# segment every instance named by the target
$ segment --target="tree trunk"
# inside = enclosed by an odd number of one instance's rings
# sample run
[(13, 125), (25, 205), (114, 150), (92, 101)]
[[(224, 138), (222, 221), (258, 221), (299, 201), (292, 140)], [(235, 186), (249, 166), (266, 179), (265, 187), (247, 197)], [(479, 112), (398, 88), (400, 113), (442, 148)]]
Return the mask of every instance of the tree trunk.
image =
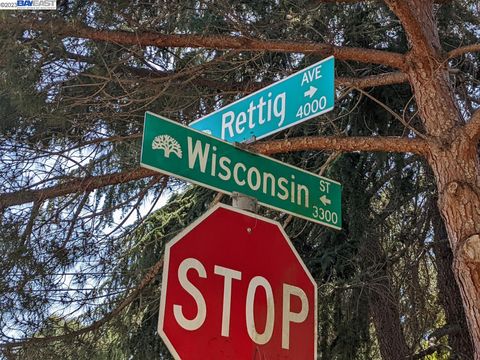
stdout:
[(383, 277), (373, 284), (377, 288), (369, 292), (369, 308), (370, 308), (381, 355), (384, 360), (406, 360), (411, 354), (406, 342), (404, 336), (400, 323), (400, 316), (398, 306), (398, 299), (394, 297), (391, 291), (390, 281), (388, 277)]
[(473, 350), (460, 294), (458, 287), (455, 282), (455, 278), (452, 269), (453, 259), (453, 255), (448, 243), (447, 233), (436, 204), (432, 204), (434, 239), (433, 251), (435, 255), (435, 262), (437, 269), (437, 282), (439, 299), (445, 312), (446, 322), (447, 329), (454, 330), (453, 332), (447, 332), (448, 336), (448, 342), (452, 349), (451, 360), (468, 360), (473, 358)]
[[(439, 195), (438, 205), (446, 226), (448, 237), (453, 254), (454, 261), (453, 270), (461, 293), (470, 333), (475, 351), (475, 359), (480, 360), (480, 198), (479, 160), (477, 153), (477, 145), (465, 132), (458, 112), (451, 111), (456, 108), (448, 82), (446, 69), (440, 68), (438, 64), (429, 64), (429, 68), (425, 68), (425, 63), (416, 63), (417, 70), (409, 73), (416, 96), (418, 107), (428, 133), (431, 137), (430, 142), (430, 150), (427, 159), (433, 171)], [(423, 68), (420, 71), (418, 65)]]
[(410, 350), (406, 342), (400, 322), (400, 315), (398, 306), (399, 301), (392, 288), (389, 274), (387, 268), (386, 256), (377, 237), (374, 235), (364, 240), (360, 250), (360, 254), (364, 260), (364, 270), (368, 273), (374, 269), (374, 273), (372, 279), (368, 279), (369, 287), (369, 305), (382, 358), (386, 360), (406, 360), (411, 354)]
[(478, 180), (478, 159), (476, 153), (476, 146), (472, 149), (464, 148), (462, 139), (460, 139), (446, 150), (438, 149), (432, 152), (430, 163), (434, 171), (439, 193), (438, 205), (445, 223), (450, 244), (453, 254), (453, 270), (462, 298), (472, 341), (475, 351), (475, 359), (480, 359), (480, 230), (480, 194)]
[(445, 223), (454, 261), (453, 269), (461, 294), (471, 338), (474, 347), (476, 360), (480, 360), (480, 165), (478, 155), (478, 145), (475, 134), (467, 134), (464, 121), (457, 106), (449, 78), (448, 64), (442, 51), (436, 24), (433, 13), (433, 2), (425, 0), (386, 0), (390, 7), (400, 19), (408, 35), (412, 48), (407, 57), (406, 70), (415, 95), (417, 108), (427, 133), (427, 137), (430, 147), (427, 159), (433, 171), (439, 195), (438, 205)]

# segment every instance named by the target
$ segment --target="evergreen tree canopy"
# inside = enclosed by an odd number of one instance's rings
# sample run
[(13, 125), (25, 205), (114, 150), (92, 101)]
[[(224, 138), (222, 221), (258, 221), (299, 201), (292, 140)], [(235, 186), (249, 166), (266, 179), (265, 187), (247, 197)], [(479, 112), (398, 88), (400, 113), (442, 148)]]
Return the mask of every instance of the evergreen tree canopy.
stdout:
[(343, 230), (337, 231), (263, 207), (260, 213), (281, 223), (318, 284), (318, 359), (480, 359), (480, 164), (477, 151), (480, 137), (480, 7), (476, 0), (387, 0), (383, 1), (327, 0), (148, 0), (140, 1), (60, 0), (55, 11), (0, 11), (0, 355), (7, 359), (170, 359), (169, 353), (156, 332), (164, 245), (217, 201), (230, 203), (230, 198), (138, 166), (145, 110), (186, 124), (331, 55), (335, 56), (336, 109), (252, 144), (247, 148), (343, 183)]

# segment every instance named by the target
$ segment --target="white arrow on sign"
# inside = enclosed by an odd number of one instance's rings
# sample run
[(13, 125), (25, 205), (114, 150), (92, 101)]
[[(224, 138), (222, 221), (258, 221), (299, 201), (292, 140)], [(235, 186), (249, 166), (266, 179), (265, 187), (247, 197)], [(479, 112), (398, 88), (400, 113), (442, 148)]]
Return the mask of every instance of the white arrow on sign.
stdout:
[(331, 200), (326, 197), (326, 195), (322, 195), (320, 198), (320, 200), (324, 206), (329, 205), (331, 204)]
[(309, 96), (311, 99), (317, 91), (317, 88), (313, 86), (310, 86), (309, 90), (305, 91), (304, 94), (305, 98), (307, 96)]

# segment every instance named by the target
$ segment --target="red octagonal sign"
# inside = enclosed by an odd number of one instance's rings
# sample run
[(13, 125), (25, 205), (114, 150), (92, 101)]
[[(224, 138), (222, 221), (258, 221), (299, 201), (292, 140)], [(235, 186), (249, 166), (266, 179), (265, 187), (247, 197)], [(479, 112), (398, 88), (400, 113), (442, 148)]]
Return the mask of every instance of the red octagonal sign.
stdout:
[(196, 221), (166, 245), (158, 332), (176, 359), (316, 359), (317, 315), (316, 307), (317, 299), (316, 284), (283, 230), (277, 222), (243, 211), (222, 205), (218, 205)]

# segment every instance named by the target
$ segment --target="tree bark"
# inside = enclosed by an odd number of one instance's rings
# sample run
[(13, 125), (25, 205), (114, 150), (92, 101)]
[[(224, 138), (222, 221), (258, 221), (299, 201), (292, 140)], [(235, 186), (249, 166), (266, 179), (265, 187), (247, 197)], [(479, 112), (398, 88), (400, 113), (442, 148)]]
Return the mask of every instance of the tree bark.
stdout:
[(369, 305), (382, 358), (385, 360), (406, 360), (411, 354), (410, 350), (406, 342), (400, 322), (400, 313), (398, 308), (399, 300), (395, 295), (391, 285), (391, 282), (387, 267), (386, 257), (378, 238), (374, 235), (364, 242), (360, 252), (365, 261), (365, 270), (371, 269), (375, 269), (373, 279), (369, 281), (369, 290), (368, 295), (369, 301)]
[[(437, 282), (439, 299), (445, 312), (446, 322), (446, 327), (456, 330), (448, 335), (448, 342), (453, 351), (450, 355), (452, 360), (468, 360), (473, 358), (473, 349), (468, 329), (464, 310), (462, 304), (461, 296), (452, 270), (453, 258), (452, 252), (448, 244), (447, 233), (436, 204), (432, 204), (433, 217), (432, 222), (434, 233), (434, 240), (433, 251), (435, 255), (435, 262), (437, 269)], [(441, 334), (435, 336), (440, 339)]]
[(480, 168), (478, 154), (478, 144), (475, 138), (466, 133), (465, 123), (456, 104), (453, 91), (449, 80), (446, 57), (442, 52), (436, 24), (433, 14), (433, 2), (424, 0), (385, 0), (393, 12), (398, 16), (406, 31), (412, 48), (407, 57), (408, 76), (415, 95), (416, 103), (430, 141), (430, 149), (427, 159), (433, 171), (439, 195), (438, 205), (446, 226), (448, 237), (453, 254), (453, 270), (460, 290), (475, 354), (475, 359), (480, 360)]
[(479, 165), (475, 146), (467, 146), (461, 140), (444, 150), (436, 149), (428, 159), (435, 174), (439, 195), (438, 205), (445, 223), (451, 248), (453, 253), (453, 270), (461, 293), (470, 333), (475, 351), (475, 359), (480, 359), (480, 229), (480, 186), (478, 178)]

